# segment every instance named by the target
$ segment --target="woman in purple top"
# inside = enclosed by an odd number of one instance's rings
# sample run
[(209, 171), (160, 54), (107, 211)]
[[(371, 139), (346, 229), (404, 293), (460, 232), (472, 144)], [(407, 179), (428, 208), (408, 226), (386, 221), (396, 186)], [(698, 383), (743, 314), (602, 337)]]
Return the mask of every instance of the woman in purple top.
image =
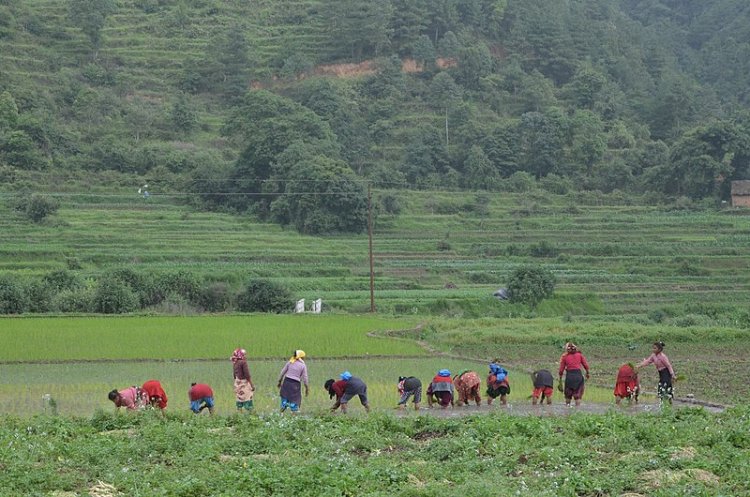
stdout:
[(665, 345), (661, 340), (653, 344), (652, 353), (649, 357), (645, 359), (638, 365), (638, 369), (642, 368), (653, 363), (656, 367), (659, 375), (658, 394), (661, 401), (665, 399), (672, 404), (673, 394), (673, 390), (672, 381), (676, 378), (673, 367), (667, 356), (663, 352)]
[(288, 408), (293, 412), (298, 412), (300, 408), (302, 399), (301, 390), (301, 385), (304, 384), (306, 397), (309, 393), (307, 368), (304, 359), (306, 353), (302, 350), (295, 350), (292, 356), (281, 371), (277, 385), (280, 390), (280, 402), (281, 412), (283, 412)]

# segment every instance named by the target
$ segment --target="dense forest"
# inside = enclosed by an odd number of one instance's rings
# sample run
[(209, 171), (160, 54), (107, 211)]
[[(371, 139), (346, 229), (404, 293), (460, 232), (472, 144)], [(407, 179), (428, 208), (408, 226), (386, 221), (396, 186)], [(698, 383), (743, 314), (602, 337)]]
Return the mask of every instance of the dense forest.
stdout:
[(179, 193), (199, 207), (246, 212), (311, 233), (362, 230), (366, 222), (366, 187), (501, 191), (538, 183), (557, 193), (580, 189), (632, 193), (715, 202), (728, 197), (730, 180), (750, 178), (750, 4), (743, 0), (344, 0), (0, 0), (0, 188), (10, 193), (150, 184), (152, 193)]

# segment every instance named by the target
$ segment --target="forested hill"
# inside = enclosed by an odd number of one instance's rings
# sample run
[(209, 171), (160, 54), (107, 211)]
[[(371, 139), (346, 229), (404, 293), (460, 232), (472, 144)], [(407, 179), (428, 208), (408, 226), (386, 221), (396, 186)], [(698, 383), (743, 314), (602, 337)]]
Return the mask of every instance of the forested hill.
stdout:
[[(750, 159), (750, 4), (743, 0), (273, 0), (0, 0), (0, 183), (5, 189), (64, 188), (61, 176), (113, 182), (120, 174), (152, 181), (161, 192), (194, 192), (205, 206), (247, 209), (289, 223), (307, 206), (290, 196), (246, 196), (239, 193), (262, 191), (269, 194), (323, 188), (355, 193), (364, 177), (381, 186), (495, 190), (536, 178), (561, 191), (578, 188), (656, 193), (697, 198), (727, 196), (729, 179), (747, 178)], [(318, 206), (327, 220), (314, 229), (347, 230), (360, 225), (361, 219), (341, 219), (335, 209), (358, 212), (359, 202), (352, 199), (348, 205)], [(302, 178), (326, 180), (300, 187)]]

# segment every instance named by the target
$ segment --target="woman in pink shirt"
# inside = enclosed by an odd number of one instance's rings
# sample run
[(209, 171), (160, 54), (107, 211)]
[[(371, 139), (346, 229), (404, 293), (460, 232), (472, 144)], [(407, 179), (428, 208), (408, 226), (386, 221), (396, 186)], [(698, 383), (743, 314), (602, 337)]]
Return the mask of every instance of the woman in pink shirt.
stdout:
[(653, 344), (652, 350), (652, 354), (641, 362), (637, 367), (640, 369), (650, 364), (654, 364), (659, 374), (658, 395), (661, 400), (667, 399), (671, 404), (673, 397), (673, 388), (672, 383), (675, 378), (675, 374), (672, 366), (667, 356), (663, 352), (665, 345), (661, 340)]
[(589, 366), (585, 358), (574, 343), (570, 342), (566, 344), (566, 352), (561, 356), (559, 370), (559, 381), (558, 385), (562, 386), (562, 381), (563, 373), (565, 373), (564, 392), (566, 406), (570, 406), (571, 399), (575, 399), (575, 405), (579, 407), (584, 391), (584, 377), (581, 371), (582, 366), (586, 372), (585, 379), (588, 380), (590, 376), (589, 371)]
[(148, 396), (140, 387), (133, 386), (119, 391), (115, 389), (109, 392), (108, 399), (114, 403), (117, 411), (122, 407), (126, 408), (128, 410), (136, 410), (141, 409), (148, 404)]

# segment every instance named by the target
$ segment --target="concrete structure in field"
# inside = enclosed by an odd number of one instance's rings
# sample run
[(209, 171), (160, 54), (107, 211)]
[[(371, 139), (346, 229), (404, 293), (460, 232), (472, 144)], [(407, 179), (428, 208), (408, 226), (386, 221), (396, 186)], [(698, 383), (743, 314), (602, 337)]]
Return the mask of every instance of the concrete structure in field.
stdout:
[(740, 180), (738, 181), (732, 181), (731, 186), (731, 199), (733, 207), (750, 207), (750, 180)]

